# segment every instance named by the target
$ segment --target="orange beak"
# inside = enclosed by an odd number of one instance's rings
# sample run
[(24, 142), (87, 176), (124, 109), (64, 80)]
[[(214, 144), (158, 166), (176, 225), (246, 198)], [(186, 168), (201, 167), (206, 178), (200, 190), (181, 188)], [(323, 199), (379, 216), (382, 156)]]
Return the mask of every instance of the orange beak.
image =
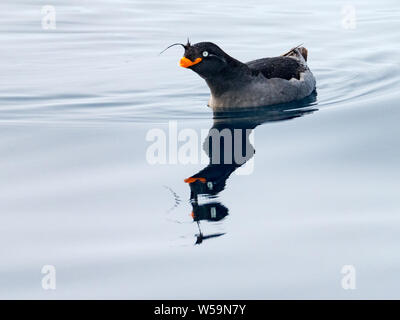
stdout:
[(200, 63), (202, 60), (202, 58), (196, 58), (195, 61), (191, 61), (191, 60), (185, 57), (182, 57), (179, 63), (180, 66), (186, 68), (187, 68), (196, 64)]

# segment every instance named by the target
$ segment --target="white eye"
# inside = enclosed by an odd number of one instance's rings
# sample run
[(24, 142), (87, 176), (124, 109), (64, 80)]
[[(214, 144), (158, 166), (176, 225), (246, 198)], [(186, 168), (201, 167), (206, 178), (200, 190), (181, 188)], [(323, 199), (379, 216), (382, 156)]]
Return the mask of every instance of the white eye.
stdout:
[(204, 56), (202, 57), (206, 57), (210, 54), (206, 51), (203, 51), (202, 55)]

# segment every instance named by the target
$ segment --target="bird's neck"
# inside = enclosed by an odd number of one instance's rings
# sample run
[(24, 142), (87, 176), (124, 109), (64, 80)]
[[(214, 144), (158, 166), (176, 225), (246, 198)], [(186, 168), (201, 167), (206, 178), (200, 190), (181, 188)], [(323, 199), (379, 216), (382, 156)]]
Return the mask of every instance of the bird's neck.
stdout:
[(214, 75), (213, 77), (205, 79), (210, 89), (212, 95), (215, 97), (221, 96), (223, 94), (230, 91), (235, 91), (242, 87), (244, 82), (248, 81), (251, 76), (251, 71), (247, 65), (235, 59), (230, 57), (227, 65), (218, 75)]

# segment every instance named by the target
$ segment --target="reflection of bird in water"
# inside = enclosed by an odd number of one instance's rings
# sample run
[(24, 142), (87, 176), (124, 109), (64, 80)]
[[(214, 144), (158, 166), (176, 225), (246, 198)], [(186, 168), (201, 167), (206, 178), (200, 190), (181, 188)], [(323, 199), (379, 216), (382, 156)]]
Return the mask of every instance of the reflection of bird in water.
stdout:
[(167, 213), (171, 212), (173, 210), (177, 207), (178, 207), (181, 202), (181, 200), (178, 194), (171, 188), (167, 186), (164, 186), (164, 188), (165, 188), (171, 192), (171, 193), (174, 198), (174, 204), (171, 208), (167, 210)]
[(203, 220), (215, 222), (224, 219), (228, 214), (228, 209), (220, 203), (216, 202), (199, 205), (197, 201), (192, 202), (193, 210), (191, 214), (194, 221), (197, 222), (199, 232), (196, 236), (197, 239), (195, 244), (200, 244), (204, 240), (221, 236), (226, 233), (219, 233), (211, 234), (204, 236), (201, 230), (200, 225), (200, 221)]
[(253, 157), (255, 153), (255, 149), (250, 142), (250, 135), (253, 129), (259, 125), (267, 122), (287, 120), (303, 116), (317, 110), (309, 107), (311, 103), (315, 101), (316, 95), (311, 97), (301, 103), (281, 105), (274, 107), (269, 107), (264, 110), (236, 112), (229, 114), (225, 113), (221, 114), (214, 113), (214, 122), (203, 144), (203, 148), (210, 160), (208, 165), (197, 173), (186, 179), (185, 182), (189, 184), (190, 190), (190, 198), (193, 209), (192, 214), (193, 220), (197, 222), (199, 230), (196, 243), (199, 244), (206, 239), (222, 236), (225, 233), (220, 233), (204, 236), (200, 228), (200, 221), (204, 220), (213, 222), (223, 220), (228, 214), (229, 209), (218, 202), (199, 204), (199, 194), (209, 198), (215, 198), (219, 193), (225, 189), (227, 180), (234, 171), (241, 167)]
[(207, 239), (219, 237), (225, 234), (226, 233), (219, 233), (211, 234), (204, 236), (202, 232), (200, 227), (200, 223), (198, 221), (197, 223), (199, 231), (199, 234), (196, 234), (196, 240), (195, 244), (200, 244), (204, 241), (202, 240), (207, 240)]

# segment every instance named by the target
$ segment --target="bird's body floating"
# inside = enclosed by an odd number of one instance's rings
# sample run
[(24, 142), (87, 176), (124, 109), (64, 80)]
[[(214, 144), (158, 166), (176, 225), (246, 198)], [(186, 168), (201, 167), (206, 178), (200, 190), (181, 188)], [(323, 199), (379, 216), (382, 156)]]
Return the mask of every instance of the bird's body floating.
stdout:
[(300, 100), (310, 95), (315, 90), (316, 80), (307, 65), (307, 49), (299, 46), (292, 49), (284, 55), (271, 58), (265, 58), (243, 63), (231, 57), (216, 45), (209, 42), (203, 42), (192, 45), (188, 41), (186, 45), (181, 44), (185, 50), (184, 56), (180, 61), (180, 66), (191, 69), (205, 79), (210, 89), (211, 93), (209, 104), (216, 112), (226, 109), (262, 106), (284, 103)]

